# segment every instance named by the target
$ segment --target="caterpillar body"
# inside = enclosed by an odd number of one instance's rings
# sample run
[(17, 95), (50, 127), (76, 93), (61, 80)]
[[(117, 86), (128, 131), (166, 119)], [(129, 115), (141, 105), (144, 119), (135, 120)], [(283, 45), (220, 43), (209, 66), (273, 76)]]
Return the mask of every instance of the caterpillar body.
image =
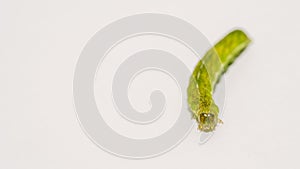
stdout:
[(219, 110), (218, 106), (216, 105), (212, 96), (216, 85), (222, 75), (226, 72), (228, 68), (235, 60), (247, 47), (251, 41), (248, 37), (243, 31), (239, 30), (234, 30), (227, 35), (217, 43), (214, 47), (207, 51), (203, 58), (198, 62), (190, 78), (189, 85), (187, 90), (188, 94), (188, 103), (194, 119), (198, 122), (198, 128), (200, 131), (209, 132), (214, 131), (217, 125), (222, 121), (218, 118)]

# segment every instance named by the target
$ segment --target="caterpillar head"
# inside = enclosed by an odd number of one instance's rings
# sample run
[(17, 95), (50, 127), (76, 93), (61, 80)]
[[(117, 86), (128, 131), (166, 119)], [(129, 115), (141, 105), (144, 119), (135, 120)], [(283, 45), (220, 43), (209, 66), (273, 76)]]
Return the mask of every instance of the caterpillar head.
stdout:
[(200, 131), (209, 132), (214, 131), (218, 123), (221, 122), (218, 118), (218, 107), (215, 105), (214, 105), (208, 110), (210, 111), (201, 111), (201, 108), (199, 111), (196, 119), (198, 123), (198, 128)]
[(218, 122), (218, 118), (215, 114), (211, 113), (200, 113), (198, 121), (198, 128), (200, 131), (209, 132), (214, 131), (215, 128)]

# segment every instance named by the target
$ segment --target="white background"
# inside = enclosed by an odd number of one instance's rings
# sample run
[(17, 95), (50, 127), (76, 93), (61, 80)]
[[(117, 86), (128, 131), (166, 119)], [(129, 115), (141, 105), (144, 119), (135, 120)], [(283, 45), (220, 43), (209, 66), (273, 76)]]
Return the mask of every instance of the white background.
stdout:
[[(281, 1), (275, 0), (264, 1), (260, 0), (243, 1), (237, 0), (184, 1), (172, 0), (163, 1), (159, 0), (146, 1), (136, 0), (119, 1), (53, 0), (30, 0), (26, 1), (16, 0), (0, 0), (0, 75), (1, 79), (0, 98), (0, 168), (10, 169), (26, 168), (30, 169), (47, 168), (51, 169), (76, 168), (141, 169), (168, 168), (172, 169), (193, 168), (265, 168), (269, 169), (282, 168), (299, 168), (300, 134), (300, 119), (299, 100), (300, 70), (299, 66), (300, 58), (299, 45), (300, 33), (299, 2), (290, 0)], [(226, 75), (226, 107), (223, 120), (225, 124), (219, 128), (211, 140), (203, 145), (197, 145), (197, 133), (193, 132), (177, 147), (165, 155), (146, 160), (131, 160), (118, 158), (103, 151), (93, 144), (82, 131), (78, 123), (74, 110), (72, 98), (72, 82), (75, 65), (82, 49), (90, 37), (106, 25), (122, 17), (145, 12), (154, 12), (172, 15), (183, 19), (192, 24), (205, 34), (210, 41), (214, 42), (234, 27), (244, 27), (254, 40), (251, 47), (232, 67)]]

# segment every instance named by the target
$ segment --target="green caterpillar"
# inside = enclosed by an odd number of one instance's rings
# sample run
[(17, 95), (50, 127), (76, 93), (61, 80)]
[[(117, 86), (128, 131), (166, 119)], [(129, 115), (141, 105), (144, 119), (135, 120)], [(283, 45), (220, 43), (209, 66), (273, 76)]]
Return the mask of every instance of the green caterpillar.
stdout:
[(218, 106), (215, 103), (212, 96), (215, 87), (223, 73), (225, 73), (228, 68), (240, 54), (244, 51), (251, 41), (248, 37), (243, 31), (239, 30), (234, 30), (227, 35), (217, 43), (214, 47), (207, 51), (203, 58), (199, 61), (194, 70), (190, 79), (188, 90), (188, 103), (191, 110), (193, 114), (193, 118), (198, 122), (198, 128), (200, 131), (209, 132), (214, 131), (214, 130), (218, 123), (222, 123), (222, 121), (218, 118), (219, 110)]

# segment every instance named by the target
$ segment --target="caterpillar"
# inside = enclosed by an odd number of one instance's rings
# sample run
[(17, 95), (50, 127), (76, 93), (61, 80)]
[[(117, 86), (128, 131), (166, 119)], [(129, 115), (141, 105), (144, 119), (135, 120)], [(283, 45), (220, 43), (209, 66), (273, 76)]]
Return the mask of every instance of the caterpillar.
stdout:
[(188, 96), (188, 103), (189, 107), (192, 112), (192, 117), (196, 120), (198, 124), (198, 128), (200, 131), (209, 132), (214, 131), (218, 123), (222, 123), (222, 121), (218, 118), (219, 110), (218, 106), (216, 105), (212, 96), (216, 85), (220, 79), (222, 75), (226, 72), (228, 68), (235, 60), (247, 47), (251, 41), (247, 35), (241, 30), (234, 30), (228, 34), (215, 45), (207, 51), (203, 58), (198, 62), (190, 78), (189, 85), (187, 90)]

